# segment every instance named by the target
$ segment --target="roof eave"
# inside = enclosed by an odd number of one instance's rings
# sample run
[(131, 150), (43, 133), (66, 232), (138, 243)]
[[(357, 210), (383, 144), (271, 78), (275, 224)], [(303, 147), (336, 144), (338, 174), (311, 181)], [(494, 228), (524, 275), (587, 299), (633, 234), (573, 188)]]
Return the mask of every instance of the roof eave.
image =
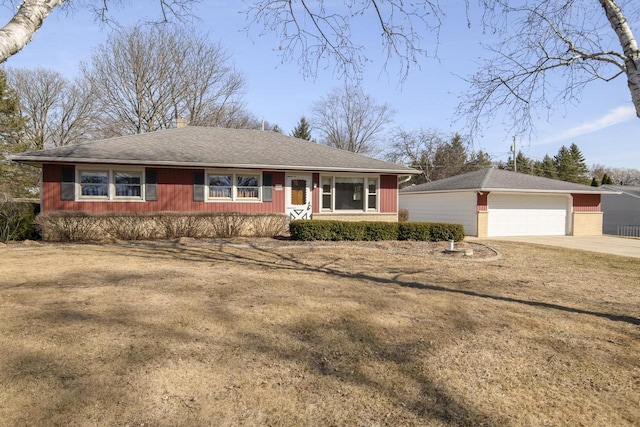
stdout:
[(284, 165), (262, 164), (236, 164), (193, 162), (157, 161), (132, 160), (112, 159), (82, 158), (41, 157), (21, 156), (18, 155), (9, 157), (13, 161), (39, 167), (46, 163), (83, 164), (112, 164), (169, 167), (202, 168), (254, 169), (279, 170), (312, 171), (349, 172), (374, 173), (400, 175), (411, 175), (420, 174), (418, 170), (406, 169), (362, 168), (334, 167), (327, 167), (307, 165)]
[(512, 193), (529, 193), (563, 194), (601, 194), (612, 195), (621, 194), (621, 192), (605, 191), (573, 190), (556, 190), (534, 189), (516, 189), (494, 188), (470, 188), (468, 189), (436, 190), (407, 191), (403, 192), (401, 190), (400, 194), (424, 194), (447, 193), (470, 192), (480, 192), (489, 193), (493, 192)]

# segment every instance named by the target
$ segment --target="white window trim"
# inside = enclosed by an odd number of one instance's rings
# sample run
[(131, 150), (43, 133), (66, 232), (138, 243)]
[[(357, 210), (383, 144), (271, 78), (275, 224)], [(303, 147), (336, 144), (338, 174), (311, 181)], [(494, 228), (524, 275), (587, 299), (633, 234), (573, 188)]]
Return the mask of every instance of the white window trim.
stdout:
[[(94, 167), (76, 167), (75, 192), (76, 196), (74, 200), (84, 202), (145, 202), (145, 168), (119, 167), (97, 165)], [(82, 195), (82, 189), (81, 176), (82, 172), (106, 172), (107, 176), (108, 196), (86, 196)], [(141, 177), (141, 197), (121, 196), (116, 196), (115, 172), (120, 172), (139, 173)]]
[[(320, 212), (343, 213), (347, 214), (352, 213), (380, 213), (380, 175), (343, 174), (334, 174), (330, 175), (326, 174), (321, 174), (319, 178), (320, 186)], [(335, 182), (336, 178), (363, 178), (363, 182), (364, 188), (363, 193), (363, 209), (353, 209), (347, 210), (339, 209), (335, 209)], [(329, 178), (331, 181), (331, 208), (325, 208), (322, 203), (324, 194), (322, 186), (322, 182), (323, 178)], [(369, 179), (376, 179), (376, 206), (372, 208), (368, 206), (369, 194)]]
[[(205, 201), (211, 203), (262, 203), (262, 171), (250, 170), (205, 170)], [(210, 197), (209, 176), (223, 176), (231, 176), (231, 197), (226, 198), (216, 197)], [(257, 187), (258, 191), (258, 198), (248, 198), (238, 197), (237, 176), (256, 176), (258, 179), (258, 183)]]

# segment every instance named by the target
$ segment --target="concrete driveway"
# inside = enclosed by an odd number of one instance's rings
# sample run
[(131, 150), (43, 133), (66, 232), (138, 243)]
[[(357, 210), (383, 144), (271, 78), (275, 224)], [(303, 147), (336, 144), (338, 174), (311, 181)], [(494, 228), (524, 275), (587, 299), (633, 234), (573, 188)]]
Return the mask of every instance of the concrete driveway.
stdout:
[(493, 237), (479, 240), (498, 240), (522, 242), (536, 244), (562, 247), (623, 256), (640, 258), (640, 239), (618, 237), (606, 235), (601, 236), (531, 236), (509, 237)]

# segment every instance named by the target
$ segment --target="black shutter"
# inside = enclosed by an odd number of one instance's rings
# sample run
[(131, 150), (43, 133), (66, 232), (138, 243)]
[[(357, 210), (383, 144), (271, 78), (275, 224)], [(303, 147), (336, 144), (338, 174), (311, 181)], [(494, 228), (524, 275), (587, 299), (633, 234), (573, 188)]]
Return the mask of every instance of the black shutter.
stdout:
[(204, 187), (205, 179), (203, 171), (195, 171), (193, 179), (194, 179), (193, 191), (193, 201), (204, 201), (205, 194)]
[(273, 186), (272, 188), (273, 182), (273, 173), (263, 173), (262, 182), (262, 202), (270, 202), (273, 200), (272, 198)]
[(145, 175), (145, 200), (150, 201), (157, 201), (157, 171), (155, 170), (147, 169)]
[(63, 167), (61, 170), (61, 200), (75, 200), (75, 167)]

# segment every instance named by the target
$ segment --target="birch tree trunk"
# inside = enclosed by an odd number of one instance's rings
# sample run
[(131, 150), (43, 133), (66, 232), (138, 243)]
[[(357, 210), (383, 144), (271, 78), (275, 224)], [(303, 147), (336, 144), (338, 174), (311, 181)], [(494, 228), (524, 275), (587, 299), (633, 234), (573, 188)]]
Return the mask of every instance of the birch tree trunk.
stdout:
[(0, 63), (4, 62), (11, 56), (18, 52), (28, 44), (31, 40), (36, 31), (40, 28), (43, 22), (55, 7), (62, 5), (67, 0), (24, 0), (21, 4), (17, 12), (14, 16), (0, 31)]
[(640, 52), (638, 44), (630, 27), (620, 8), (614, 0), (599, 0), (606, 13), (607, 18), (618, 38), (622, 47), (625, 58), (626, 72), (629, 88), (634, 106), (635, 106), (636, 114), (640, 119)]

